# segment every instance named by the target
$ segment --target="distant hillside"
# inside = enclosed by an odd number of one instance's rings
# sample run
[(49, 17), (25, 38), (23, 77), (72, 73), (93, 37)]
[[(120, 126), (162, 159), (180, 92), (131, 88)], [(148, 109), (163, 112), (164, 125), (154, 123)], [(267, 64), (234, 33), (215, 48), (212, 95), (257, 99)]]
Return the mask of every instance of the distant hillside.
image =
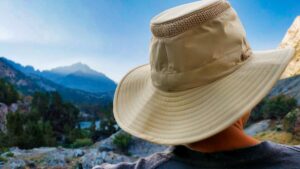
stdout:
[(0, 59), (14, 68), (19, 71), (25, 74), (36, 74), (40, 72), (36, 70), (35, 71), (34, 67), (30, 66), (24, 66), (20, 64), (8, 59), (4, 57), (0, 57)]
[(103, 92), (114, 91), (116, 87), (116, 83), (102, 73), (96, 71), (92, 69), (88, 66), (84, 64), (80, 63), (79, 63), (68, 66), (55, 68), (49, 71), (44, 71), (40, 73), (41, 75), (42, 76), (48, 79), (56, 82), (67, 87), (75, 89), (78, 89), (94, 93), (99, 93)]
[(93, 93), (99, 93), (108, 92), (113, 93), (116, 88), (116, 83), (105, 75), (92, 69), (88, 66), (82, 63), (78, 63), (68, 66), (55, 68), (51, 70), (46, 71), (42, 71), (36, 70), (31, 66), (24, 66), (20, 64), (3, 57), (2, 56), (2, 60), (3, 60), (17, 70), (27, 75), (32, 76), (37, 76), (42, 77), (56, 83), (68, 88), (77, 89)]
[(37, 76), (42, 77), (56, 83), (68, 88), (77, 89), (93, 93), (98, 93), (109, 92), (112, 98), (113, 93), (116, 88), (116, 83), (102, 73), (96, 71), (92, 69), (86, 65), (81, 63), (77, 63), (69, 66), (61, 67), (56, 68), (48, 71), (42, 71), (36, 70), (31, 66), (24, 66), (20, 64), (10, 60), (3, 57), (1, 59), (10, 65), (17, 70), (27, 75), (32, 76)]
[[(71, 89), (55, 83), (45, 78), (41, 77), (36, 74), (36, 71), (32, 71), (21, 66), (19, 70), (15, 67), (19, 65), (13, 62), (3, 58), (0, 58), (0, 78), (6, 79), (6, 80), (14, 85), (20, 91), (25, 94), (32, 94), (37, 91), (58, 91), (62, 96), (65, 100), (69, 101), (78, 105), (81, 104), (101, 104), (103, 105), (110, 104), (112, 100), (112, 93), (110, 92), (98, 94), (88, 92), (80, 90), (75, 89)], [(25, 73), (21, 72), (21, 68), (24, 68), (23, 71), (28, 71)]]
[(23, 93), (27, 94), (32, 93), (36, 91), (40, 91), (42, 90), (47, 91), (51, 91), (55, 89), (51, 87), (46, 84), (43, 84), (41, 81), (39, 84), (32, 78), (30, 78), (24, 74), (20, 71), (11, 66), (5, 59), (1, 58), (0, 59), (0, 78), (6, 79), (9, 82), (14, 85)]

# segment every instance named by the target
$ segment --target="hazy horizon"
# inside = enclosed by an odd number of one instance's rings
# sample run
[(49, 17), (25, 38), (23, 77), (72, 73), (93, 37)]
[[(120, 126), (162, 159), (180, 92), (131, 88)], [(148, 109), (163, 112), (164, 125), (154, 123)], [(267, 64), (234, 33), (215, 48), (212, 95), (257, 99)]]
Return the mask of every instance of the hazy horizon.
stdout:
[(35, 67), (32, 65), (27, 65), (17, 62), (16, 61), (9, 58), (5, 56), (0, 56), (0, 58), (2, 57), (11, 61), (15, 62), (16, 64), (20, 64), (25, 67), (29, 66), (32, 67), (37, 71), (44, 71), (51, 70), (62, 67), (66, 67), (78, 64), (81, 64), (86, 65), (90, 68), (97, 71), (97, 72), (102, 73), (104, 73), (98, 70), (83, 62), (79, 61), (73, 63), (69, 63), (66, 65), (58, 65), (58, 66), (47, 69), (39, 69)]
[[(153, 16), (166, 9), (182, 4), (195, 1), (193, 0), (166, 0), (162, 1), (158, 0), (147, 1), (131, 0), (126, 1), (118, 0), (107, 1), (103, 0), (95, 1), (70, 0), (60, 1), (56, 1), (46, 0), (42, 1), (28, 0), (2, 0), (0, 3), (0, 55), (23, 65), (29, 65), (40, 70), (47, 70), (62, 66), (66, 66), (80, 62), (86, 64), (93, 69), (106, 75), (117, 82), (131, 69), (142, 64), (148, 63), (148, 47), (151, 36), (149, 26), (149, 22)], [(259, 50), (276, 48), (296, 16), (300, 15), (300, 4), (293, 0), (257, 0), (249, 1), (229, 0), (234, 8), (236, 9), (246, 30), (248, 39), (254, 50)]]

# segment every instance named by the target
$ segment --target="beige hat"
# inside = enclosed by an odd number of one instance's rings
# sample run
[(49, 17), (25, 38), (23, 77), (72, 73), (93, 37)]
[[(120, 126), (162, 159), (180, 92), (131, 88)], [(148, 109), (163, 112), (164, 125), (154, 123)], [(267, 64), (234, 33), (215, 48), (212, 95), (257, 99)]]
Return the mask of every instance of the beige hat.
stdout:
[(131, 70), (120, 82), (115, 93), (114, 102), (114, 115), (117, 122), (122, 129), (135, 136), (156, 143), (170, 145), (177, 145), (190, 143), (205, 139), (223, 130), (232, 124), (258, 103), (270, 90), (277, 81), (291, 59), (295, 50), (291, 48), (256, 52), (252, 52), (247, 42), (245, 32), (236, 13), (226, 0), (204, 0), (179, 6), (165, 11), (154, 17), (151, 21), (151, 30), (153, 35), (150, 46), (150, 63)]

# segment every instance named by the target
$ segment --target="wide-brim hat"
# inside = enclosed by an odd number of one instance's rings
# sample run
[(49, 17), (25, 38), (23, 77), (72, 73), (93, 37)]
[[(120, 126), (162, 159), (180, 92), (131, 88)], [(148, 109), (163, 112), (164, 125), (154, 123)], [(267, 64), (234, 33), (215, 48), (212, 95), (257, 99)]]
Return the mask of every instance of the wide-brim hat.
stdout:
[(284, 71), (294, 54), (294, 48), (279, 49), (264, 51), (252, 51), (246, 39), (246, 35), (242, 25), (236, 13), (226, 0), (204, 0), (175, 7), (165, 11), (154, 17), (151, 21), (152, 38), (150, 45), (150, 63), (135, 68), (125, 75), (118, 85), (114, 99), (114, 116), (119, 126), (127, 132), (137, 137), (156, 143), (168, 145), (177, 145), (191, 143), (205, 139), (227, 128), (243, 116), (245, 112), (249, 111), (268, 93)]

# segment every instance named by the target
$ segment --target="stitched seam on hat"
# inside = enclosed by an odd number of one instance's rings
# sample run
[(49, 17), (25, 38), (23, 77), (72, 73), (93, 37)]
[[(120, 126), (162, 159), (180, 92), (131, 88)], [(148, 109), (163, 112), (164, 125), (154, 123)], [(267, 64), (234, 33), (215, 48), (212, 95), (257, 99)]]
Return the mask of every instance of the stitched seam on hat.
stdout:
[(172, 37), (184, 32), (190, 29), (211, 19), (216, 17), (230, 7), (229, 3), (222, 1), (219, 2), (211, 5), (196, 11), (184, 16), (165, 22), (151, 25), (151, 30), (154, 36), (157, 37)]

